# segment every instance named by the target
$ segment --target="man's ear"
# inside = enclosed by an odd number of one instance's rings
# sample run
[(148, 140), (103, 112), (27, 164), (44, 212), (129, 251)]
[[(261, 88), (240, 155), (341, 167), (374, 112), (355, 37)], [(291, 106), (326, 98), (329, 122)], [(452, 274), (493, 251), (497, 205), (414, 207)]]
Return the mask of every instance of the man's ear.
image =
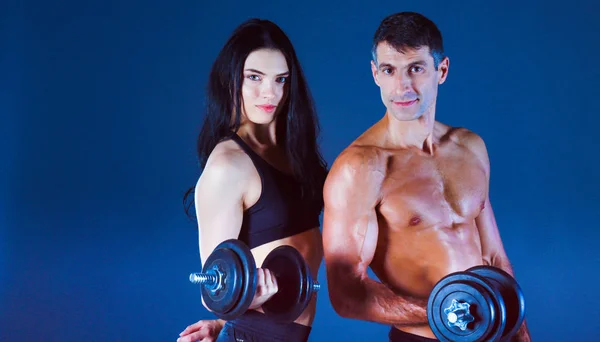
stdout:
[(448, 75), (449, 67), (449, 59), (448, 57), (444, 57), (438, 66), (438, 71), (439, 75), (438, 84), (440, 84), (440, 85), (444, 83)]
[(376, 63), (375, 65), (375, 61), (371, 60), (371, 69), (373, 78), (375, 83), (379, 86), (379, 83), (377, 77), (377, 68), (378, 70)]

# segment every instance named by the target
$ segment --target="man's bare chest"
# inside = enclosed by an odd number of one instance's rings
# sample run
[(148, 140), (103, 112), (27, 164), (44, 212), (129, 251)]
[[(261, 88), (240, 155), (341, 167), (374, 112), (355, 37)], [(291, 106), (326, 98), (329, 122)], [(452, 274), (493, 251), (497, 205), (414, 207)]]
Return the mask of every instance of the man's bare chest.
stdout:
[(436, 156), (424, 156), (416, 154), (402, 153), (390, 156), (386, 163), (384, 180), (381, 191), (381, 211), (389, 219), (410, 226), (428, 222), (432, 224), (452, 224), (471, 219), (477, 216), (483, 208), (487, 192), (487, 177), (480, 161), (472, 153), (441, 153)]

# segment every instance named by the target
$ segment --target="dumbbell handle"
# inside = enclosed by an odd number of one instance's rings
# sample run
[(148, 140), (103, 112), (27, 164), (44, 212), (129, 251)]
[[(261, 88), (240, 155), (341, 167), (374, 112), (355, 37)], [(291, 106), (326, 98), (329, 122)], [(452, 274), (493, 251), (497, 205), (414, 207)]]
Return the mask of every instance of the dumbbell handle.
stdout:
[(463, 331), (465, 331), (468, 324), (474, 321), (474, 316), (471, 315), (470, 310), (470, 304), (465, 302), (460, 302), (455, 299), (453, 299), (450, 306), (444, 309), (448, 325), (457, 327)]
[(201, 284), (214, 285), (218, 282), (218, 278), (219, 278), (217, 274), (213, 272), (209, 272), (205, 273), (191, 273), (189, 276), (189, 281), (194, 284)]
[(206, 288), (212, 293), (215, 294), (219, 292), (223, 287), (223, 283), (222, 279), (223, 275), (218, 268), (214, 268), (203, 273), (191, 273), (189, 277), (189, 281), (194, 284), (198, 284), (202, 285)]
[[(194, 284), (199, 284), (214, 285), (218, 284), (219, 277), (218, 273), (213, 271), (214, 272), (198, 273), (191, 273), (189, 277), (189, 281)], [(312, 286), (314, 292), (319, 292), (321, 285), (315, 279)]]
[(313, 290), (314, 292), (318, 292), (319, 291), (321, 286), (318, 282), (318, 281), (315, 280), (313, 284)]

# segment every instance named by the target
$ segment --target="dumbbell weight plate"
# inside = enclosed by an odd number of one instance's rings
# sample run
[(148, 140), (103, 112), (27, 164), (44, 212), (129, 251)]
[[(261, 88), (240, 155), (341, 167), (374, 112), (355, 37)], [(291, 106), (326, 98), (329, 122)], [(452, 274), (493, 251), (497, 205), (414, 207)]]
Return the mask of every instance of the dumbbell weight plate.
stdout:
[(206, 284), (201, 287), (201, 294), (204, 301), (207, 306), (215, 315), (220, 316), (230, 311), (237, 303), (241, 293), (243, 282), (240, 276), (243, 272), (242, 264), (235, 252), (230, 249), (221, 247), (216, 249), (206, 260), (203, 272), (209, 272), (220, 273), (219, 284), (213, 286)]
[[(427, 311), (430, 327), (440, 341), (467, 341), (471, 342), (480, 341), (498, 341), (505, 326), (505, 307), (499, 291), (487, 282), (484, 278), (474, 274), (468, 274), (464, 272), (457, 272), (448, 275), (438, 282), (432, 291), (429, 297)], [(457, 327), (449, 325), (444, 309), (450, 307), (453, 299), (459, 302), (466, 302), (470, 304), (470, 312), (475, 320), (467, 325), (467, 329), (463, 331)]]
[(203, 268), (203, 273), (214, 271), (216, 267), (221, 273), (221, 288), (217, 290), (213, 290), (212, 286), (201, 286), (201, 292), (202, 296), (207, 307), (220, 319), (229, 320), (236, 318), (245, 312), (250, 305), (254, 296), (256, 289), (256, 267), (253, 255), (248, 247), (242, 242), (236, 239), (233, 239), (224, 241), (217, 246), (207, 259)]
[(504, 271), (496, 267), (486, 266), (476, 266), (466, 270), (468, 271), (482, 276), (491, 281), (496, 283), (504, 300), (506, 308), (506, 326), (502, 337), (513, 336), (523, 323), (525, 315), (525, 304), (524, 295), (521, 288), (513, 277)]
[(267, 256), (262, 264), (261, 268), (268, 269), (274, 273), (278, 284), (278, 292), (265, 303), (263, 304), (262, 308), (266, 315), (278, 322), (292, 322), (300, 316), (307, 306), (312, 296), (312, 278), (309, 268), (302, 255), (294, 248), (290, 246), (283, 245), (272, 250)]

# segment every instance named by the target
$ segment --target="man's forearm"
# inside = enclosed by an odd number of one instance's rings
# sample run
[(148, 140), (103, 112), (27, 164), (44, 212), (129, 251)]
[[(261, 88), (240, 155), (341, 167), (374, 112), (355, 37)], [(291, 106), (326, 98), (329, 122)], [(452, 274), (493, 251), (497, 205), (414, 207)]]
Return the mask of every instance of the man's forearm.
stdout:
[(340, 281), (340, 285), (335, 287), (342, 290), (344, 294), (332, 296), (332, 301), (337, 312), (343, 317), (374, 322), (389, 325), (417, 325), (428, 324), (426, 308), (427, 306), (427, 299), (422, 299), (399, 295), (395, 293), (385, 285), (369, 278), (354, 281), (350, 286), (350, 282)]
[[(518, 342), (526, 342), (531, 341), (529, 331), (527, 325), (524, 320), (522, 324), (517, 332), (511, 339), (511, 341)], [(503, 270), (509, 274), (516, 279), (512, 266), (508, 260), (503, 258), (499, 258), (494, 260), (492, 266), (497, 267)]]
[(527, 342), (531, 341), (531, 339), (528, 328), (525, 321), (523, 321), (523, 323), (520, 328), (517, 332), (511, 339), (511, 341), (518, 342)]
[(510, 261), (504, 258), (495, 258), (491, 261), (490, 265), (501, 269), (509, 274), (513, 277), (514, 277), (514, 272), (511, 264)]

